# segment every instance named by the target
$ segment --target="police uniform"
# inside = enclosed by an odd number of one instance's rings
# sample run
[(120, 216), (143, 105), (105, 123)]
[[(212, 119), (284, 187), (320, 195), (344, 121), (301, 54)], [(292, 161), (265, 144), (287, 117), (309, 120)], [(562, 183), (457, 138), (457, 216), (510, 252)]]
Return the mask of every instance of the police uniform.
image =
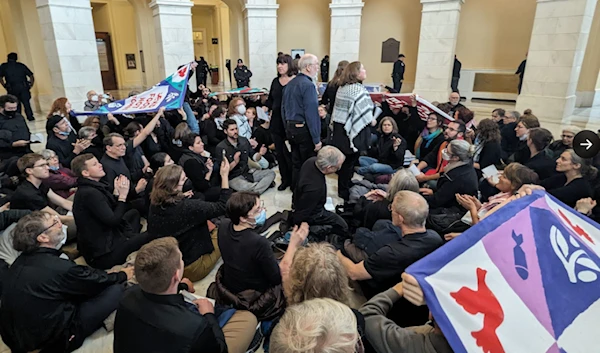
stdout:
[(9, 61), (0, 65), (0, 76), (6, 79), (6, 89), (8, 93), (17, 97), (20, 103), (24, 106), (26, 115), (28, 120), (34, 120), (33, 112), (30, 103), (31, 96), (30, 91), (30, 85), (27, 77), (33, 77), (32, 71), (24, 64), (10, 59)]

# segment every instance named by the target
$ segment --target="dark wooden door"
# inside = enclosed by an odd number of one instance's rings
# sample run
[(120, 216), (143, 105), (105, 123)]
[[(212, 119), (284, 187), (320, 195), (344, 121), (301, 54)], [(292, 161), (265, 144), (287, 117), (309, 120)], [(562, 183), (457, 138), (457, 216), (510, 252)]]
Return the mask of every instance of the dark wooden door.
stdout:
[(110, 34), (106, 32), (96, 32), (96, 41), (98, 52), (99, 59), (100, 63), (100, 68), (104, 90), (117, 90), (117, 85), (116, 74), (111, 43)]

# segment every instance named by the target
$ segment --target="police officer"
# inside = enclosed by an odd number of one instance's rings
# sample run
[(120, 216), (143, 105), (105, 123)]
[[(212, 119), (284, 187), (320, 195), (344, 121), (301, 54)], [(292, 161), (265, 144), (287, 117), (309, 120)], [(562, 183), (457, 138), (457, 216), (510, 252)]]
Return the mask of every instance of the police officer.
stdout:
[(248, 68), (248, 67), (243, 64), (243, 60), (242, 59), (238, 59), (237, 64), (237, 66), (234, 71), (234, 77), (236, 81), (237, 85), (238, 88), (249, 87), (250, 87), (250, 78), (252, 77), (252, 73)]
[(405, 55), (401, 53), (398, 57), (398, 60), (394, 63), (392, 76), (393, 80), (393, 87), (394, 93), (400, 93), (404, 78), (405, 68), (405, 62), (404, 64)]
[(8, 93), (17, 97), (20, 103), (19, 111), (22, 111), (22, 106), (24, 106), (27, 118), (30, 122), (34, 120), (33, 112), (30, 103), (31, 95), (30, 90), (34, 83), (34, 76), (31, 70), (25, 65), (23, 63), (17, 62), (18, 56), (14, 52), (7, 55), (7, 62), (0, 65), (0, 84), (6, 89)]

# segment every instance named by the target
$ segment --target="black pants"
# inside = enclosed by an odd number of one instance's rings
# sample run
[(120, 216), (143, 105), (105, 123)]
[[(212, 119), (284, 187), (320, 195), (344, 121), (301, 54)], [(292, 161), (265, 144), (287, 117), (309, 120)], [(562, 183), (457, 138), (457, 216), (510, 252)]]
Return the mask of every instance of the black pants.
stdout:
[(519, 79), (518, 90), (518, 94), (521, 94), (522, 86), (523, 82), (523, 78), (521, 76)]
[(17, 91), (12, 91), (8, 93), (11, 94), (17, 97), (19, 101), (19, 111), (22, 112), (23, 106), (25, 110), (25, 114), (28, 120), (34, 120), (34, 117), (32, 109), (30, 103), (31, 95), (29, 90), (21, 90)]
[(201, 76), (198, 76), (197, 80), (198, 85), (202, 84), (203, 85), (206, 87), (207, 81), (207, 76), (205, 75)]
[(300, 128), (298, 123), (288, 122), (286, 128), (286, 134), (291, 146), (292, 170), (292, 191), (295, 192), (301, 167), (306, 160), (316, 155), (314, 143), (312, 142), (312, 138), (306, 124), (303, 124)]
[(395, 93), (400, 93), (402, 85), (402, 80), (398, 77), (393, 77), (393, 86)]
[(125, 234), (126, 239), (119, 242), (110, 253), (101, 256), (90, 261), (90, 265), (95, 268), (107, 270), (116, 265), (122, 265), (130, 254), (140, 249), (144, 245), (153, 240), (152, 236), (146, 232), (142, 233), (135, 233)]
[(322, 209), (318, 214), (310, 216), (307, 222), (309, 224), (311, 233), (318, 233), (317, 227), (330, 226), (333, 228), (327, 233), (335, 234), (340, 236), (344, 238), (348, 238), (352, 235), (348, 234), (349, 230), (348, 226), (346, 222), (342, 217), (335, 213)]
[(288, 149), (285, 143), (285, 137), (281, 134), (273, 133), (271, 134), (275, 147), (276, 157), (279, 167), (281, 178), (282, 185), (292, 186), (292, 160), (291, 153)]
[(460, 78), (458, 77), (452, 77), (451, 82), (451, 88), (452, 92), (459, 92), (458, 86)]
[(351, 181), (352, 177), (354, 174), (354, 168), (359, 156), (359, 153), (352, 153), (354, 154), (347, 155), (345, 160), (338, 172), (338, 195), (346, 201), (350, 200), (349, 199), (350, 193), (349, 193), (352, 182)]

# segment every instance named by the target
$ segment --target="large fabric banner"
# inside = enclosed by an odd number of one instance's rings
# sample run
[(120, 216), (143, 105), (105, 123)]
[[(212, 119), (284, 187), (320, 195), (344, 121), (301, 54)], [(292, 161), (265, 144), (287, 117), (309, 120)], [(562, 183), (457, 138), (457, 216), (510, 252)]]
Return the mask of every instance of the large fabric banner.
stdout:
[(598, 335), (600, 328), (600, 226), (544, 192), (536, 192), (531, 196), (512, 202), (436, 251), (409, 267), (406, 271), (417, 279), (424, 292), (426, 303), (455, 353), (510, 353), (514, 352), (549, 353), (599, 352)]
[(76, 115), (105, 115), (109, 113), (115, 114), (128, 114), (145, 113), (158, 111), (162, 106), (169, 110), (173, 110), (182, 107), (186, 95), (189, 76), (191, 63), (181, 67), (173, 74), (150, 89), (139, 94), (125, 99), (112, 102), (104, 105), (94, 111), (75, 112)]
[(208, 97), (213, 97), (221, 95), (253, 95), (257, 94), (259, 95), (268, 94), (268, 90), (264, 89), (254, 88), (243, 87), (245, 88), (238, 88), (225, 91), (215, 92), (211, 92)]
[[(375, 102), (381, 103), (385, 100), (389, 107), (399, 109), (404, 106), (408, 106), (412, 103), (410, 98), (412, 94), (388, 93), (370, 93), (371, 99)], [(447, 120), (447, 122), (454, 121), (454, 118), (445, 113), (425, 99), (417, 95), (416, 97), (417, 103), (417, 110), (421, 119), (426, 120), (429, 114), (433, 112), (437, 113)]]

